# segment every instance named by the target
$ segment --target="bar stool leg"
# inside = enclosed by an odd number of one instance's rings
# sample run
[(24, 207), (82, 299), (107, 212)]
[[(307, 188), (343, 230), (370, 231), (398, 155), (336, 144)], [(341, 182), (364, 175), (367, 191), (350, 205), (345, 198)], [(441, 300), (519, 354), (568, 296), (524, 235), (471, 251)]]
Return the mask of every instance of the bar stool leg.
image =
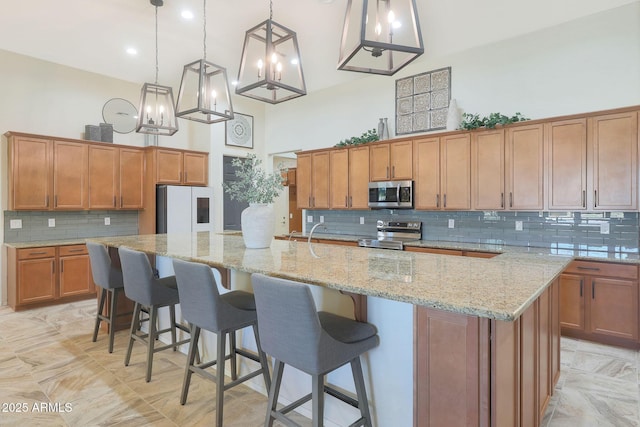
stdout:
[[(172, 344), (174, 344), (177, 342), (176, 329), (176, 322), (175, 305), (171, 305), (169, 306), (170, 314), (170, 324), (171, 332)], [(177, 346), (173, 346), (173, 351), (177, 351)]]
[(324, 400), (324, 375), (312, 375), (312, 423), (313, 427), (323, 427)]
[(132, 318), (130, 330), (130, 337), (127, 352), (125, 358), (125, 366), (128, 366), (130, 361), (133, 344), (135, 340), (133, 337), (136, 331), (140, 329), (140, 315), (141, 307), (139, 303), (135, 303)]
[(280, 387), (283, 374), (284, 367), (284, 363), (278, 360), (275, 360), (273, 375), (271, 386), (269, 390), (269, 397), (266, 417), (265, 422), (265, 427), (272, 427), (274, 422), (275, 418), (273, 414), (276, 411)]
[(187, 398), (189, 388), (192, 374), (193, 374), (191, 368), (194, 364), (194, 360), (198, 354), (198, 344), (201, 328), (196, 326), (191, 326), (191, 339), (188, 354), (188, 362), (186, 367), (180, 401), (181, 405), (185, 405)]
[(371, 427), (371, 417), (369, 409), (367, 396), (361, 362), (359, 355), (350, 362), (356, 390), (358, 401), (358, 406), (360, 410), (362, 418), (364, 419), (364, 427)]
[(237, 365), (236, 342), (236, 331), (230, 331), (229, 333), (230, 349), (230, 353), (231, 377), (234, 382), (237, 378)]
[(92, 339), (92, 342), (96, 342), (101, 320), (101, 316), (104, 306), (106, 298), (106, 294), (107, 290), (105, 288), (101, 288), (101, 293), (99, 301), (95, 324), (94, 331)]
[(108, 348), (109, 353), (113, 353), (113, 347), (115, 331), (115, 322), (117, 315), (117, 306), (118, 294), (121, 288), (116, 288), (108, 290), (112, 297), (109, 318), (108, 325), (109, 323), (109, 350)]
[(258, 354), (263, 371), (263, 377), (267, 391), (268, 393), (271, 387), (271, 382), (269, 370), (269, 366), (268, 361), (266, 355), (262, 349), (260, 342), (258, 328), (257, 324), (253, 324), (253, 328), (257, 349)]
[(154, 348), (156, 338), (157, 334), (157, 329), (158, 307), (154, 306), (150, 306), (150, 311), (149, 330), (148, 339), (147, 363), (146, 378), (146, 382), (150, 382), (151, 378), (153, 360)]
[(217, 354), (216, 371), (217, 375), (216, 384), (216, 427), (222, 427), (223, 417), (223, 404), (224, 382), (225, 358), (225, 354), (226, 334), (222, 332), (217, 334)]

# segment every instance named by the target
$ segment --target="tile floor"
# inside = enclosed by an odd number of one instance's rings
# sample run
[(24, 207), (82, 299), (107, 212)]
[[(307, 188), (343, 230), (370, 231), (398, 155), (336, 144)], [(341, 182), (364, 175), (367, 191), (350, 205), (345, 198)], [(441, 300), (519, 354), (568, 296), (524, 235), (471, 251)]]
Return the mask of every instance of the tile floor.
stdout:
[[(124, 368), (123, 361), (126, 344), (126, 332), (117, 333), (114, 354), (107, 353), (106, 333), (101, 333), (96, 343), (91, 342), (92, 324), (95, 314), (95, 300), (15, 313), (8, 307), (0, 307), (0, 426), (97, 426), (101, 425), (208, 426), (213, 425), (215, 413), (215, 384), (194, 376), (186, 406), (180, 406), (179, 400), (185, 357), (182, 353), (162, 352), (155, 355), (152, 383), (145, 383), (144, 348), (136, 343), (130, 367)], [(562, 374), (542, 424), (546, 426), (640, 426), (640, 352), (562, 338)], [(266, 398), (245, 386), (239, 386), (225, 393), (225, 426), (261, 426), (266, 408)], [(297, 416), (298, 422), (310, 426), (310, 420)], [(46, 408), (40, 405), (48, 402), (53, 403)], [(18, 412), (23, 406), (27, 408), (25, 412)]]

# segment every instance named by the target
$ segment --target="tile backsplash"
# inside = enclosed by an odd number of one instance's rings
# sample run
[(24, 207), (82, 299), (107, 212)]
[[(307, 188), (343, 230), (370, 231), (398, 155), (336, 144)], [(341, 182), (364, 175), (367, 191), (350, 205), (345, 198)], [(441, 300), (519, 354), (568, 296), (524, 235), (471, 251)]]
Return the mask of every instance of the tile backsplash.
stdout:
[[(320, 216), (324, 217), (326, 229), (317, 228), (314, 234), (326, 233), (365, 236), (374, 236), (376, 232), (376, 223), (377, 219), (414, 220), (422, 222), (424, 240), (476, 243), (491, 243), (507, 245), (560, 248), (567, 247), (588, 247), (593, 250), (638, 253), (640, 234), (640, 221), (638, 212), (521, 212), (495, 211), (436, 211), (392, 210), (355, 211), (314, 210), (306, 212), (305, 219), (311, 215), (314, 223), (320, 222)], [(307, 232), (311, 229), (312, 223), (306, 223)], [(453, 228), (450, 228), (450, 220), (453, 220)], [(515, 230), (521, 226), (523, 230)]]
[[(4, 242), (9, 243), (36, 241), (59, 240), (82, 238), (138, 234), (138, 211), (72, 211), (68, 212), (60, 211), (51, 212), (41, 211), (4, 211)], [(22, 228), (10, 228), (11, 220), (17, 220), (21, 220)], [(49, 219), (55, 219), (55, 227), (49, 227)], [(109, 219), (110, 225), (105, 225), (105, 218)]]

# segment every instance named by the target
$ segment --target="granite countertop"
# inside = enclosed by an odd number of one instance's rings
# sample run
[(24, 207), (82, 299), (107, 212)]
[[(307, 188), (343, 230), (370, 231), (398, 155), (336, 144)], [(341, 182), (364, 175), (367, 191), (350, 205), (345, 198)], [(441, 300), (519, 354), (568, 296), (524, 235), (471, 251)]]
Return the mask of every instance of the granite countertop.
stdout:
[[(426, 240), (405, 243), (405, 247), (416, 247), (483, 252), (490, 252), (498, 254), (513, 253), (526, 253), (542, 255), (561, 255), (583, 260), (640, 264), (640, 254), (636, 252), (610, 251), (603, 250), (601, 246), (590, 246), (565, 244), (560, 247), (537, 247), (511, 246), (495, 243), (472, 243)], [(320, 239), (357, 242), (360, 238), (376, 238), (371, 236), (363, 236), (321, 233), (314, 233), (313, 239)], [(296, 232), (293, 237), (308, 237), (308, 234)], [(282, 235), (281, 238), (289, 239), (289, 235)]]
[(274, 240), (268, 249), (246, 249), (241, 236), (204, 232), (95, 238), (87, 239), (111, 246), (123, 246), (150, 253), (204, 263), (212, 266), (228, 268), (250, 273), (260, 273), (359, 294), (427, 306), (463, 314), (508, 321), (517, 319), (524, 311), (568, 265), (572, 257), (510, 252), (488, 259), (375, 249), (281, 240)]

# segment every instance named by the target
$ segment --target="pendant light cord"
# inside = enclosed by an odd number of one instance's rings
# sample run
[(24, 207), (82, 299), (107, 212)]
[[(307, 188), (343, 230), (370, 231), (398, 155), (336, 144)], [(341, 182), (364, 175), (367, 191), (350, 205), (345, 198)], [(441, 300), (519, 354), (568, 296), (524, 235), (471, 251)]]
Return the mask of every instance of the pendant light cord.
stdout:
[(206, 61), (207, 47), (206, 40), (207, 42), (207, 36), (206, 29), (207, 25), (206, 10), (206, 0), (203, 0), (203, 14), (204, 32), (203, 30), (204, 38), (203, 44), (204, 48), (204, 52), (203, 57), (204, 61)]
[(158, 64), (158, 7), (156, 4), (155, 9), (155, 63), (156, 67), (155, 74), (155, 83), (157, 86), (158, 82), (159, 67)]
[(270, 18), (268, 19), (272, 20), (273, 14), (273, 10), (272, 12), (273, 6), (273, 2), (274, 1), (270, 0)]

